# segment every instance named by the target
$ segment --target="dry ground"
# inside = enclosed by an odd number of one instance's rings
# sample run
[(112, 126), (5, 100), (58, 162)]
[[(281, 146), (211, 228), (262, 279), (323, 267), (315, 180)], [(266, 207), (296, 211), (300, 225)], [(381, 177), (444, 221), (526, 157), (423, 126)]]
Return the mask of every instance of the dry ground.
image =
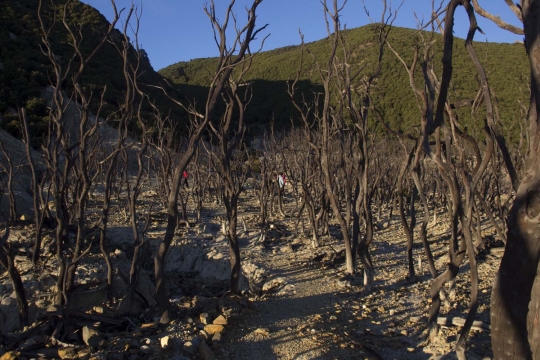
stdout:
[[(122, 332), (101, 327), (106, 342), (88, 352), (83, 346), (76, 345), (79, 358), (94, 356), (113, 359), (212, 358), (199, 345), (201, 341), (209, 344), (217, 359), (454, 359), (453, 348), (460, 328), (451, 324), (452, 319), (465, 317), (468, 309), (469, 285), (468, 263), (463, 264), (456, 283), (457, 295), (448, 308), (443, 306), (440, 317), (449, 317), (448, 326), (443, 326), (438, 341), (430, 344), (426, 338), (426, 322), (431, 276), (426, 269), (416, 267), (418, 282), (407, 283), (406, 241), (397, 215), (389, 222), (384, 214), (379, 223), (385, 226), (377, 231), (371, 249), (376, 270), (374, 291), (365, 294), (361, 269), (356, 277), (345, 277), (342, 246), (337, 225), (332, 223), (330, 236), (323, 237), (319, 248), (312, 249), (307, 238), (293, 233), (290, 218), (277, 216), (270, 218), (271, 229), (264, 243), (257, 242), (257, 205), (254, 195), (248, 192), (244, 197), (240, 212), (247, 225), (248, 232), (241, 231), (243, 262), (265, 270), (263, 291), (257, 294), (244, 293), (251, 301), (238, 300), (239, 306), (227, 304), (219, 297), (227, 290), (227, 281), (201, 277), (195, 272), (171, 272), (168, 276), (172, 300), (176, 307), (174, 323), (147, 333), (141, 330), (144, 324), (152, 324), (154, 320), (151, 310), (131, 319), (132, 326)], [(203, 212), (203, 223), (189, 229), (181, 229), (173, 247), (198, 247), (207, 255), (212, 252), (213, 259), (227, 260), (228, 253), (226, 244), (219, 232), (218, 216), (223, 216), (223, 210), (216, 204), (209, 202)], [(57, 266), (50, 252), (44, 251), (48, 261), (38, 270), (30, 268), (26, 254), (21, 250), (17, 260), (26, 283), (33, 284), (27, 288), (32, 304), (44, 311), (52, 304), (44, 295), (53, 285), (48, 276), (54, 277)], [(502, 253), (489, 242), (487, 249), (477, 256), (480, 279), (480, 304), (477, 319), (489, 324), (489, 303), (492, 280), (499, 264)], [(436, 223), (430, 222), (428, 234), (438, 271), (442, 272), (447, 261), (449, 227), (442, 213)], [(471, 331), (467, 353), (469, 359), (489, 359), (492, 355), (488, 331)], [(80, 265), (78, 281), (82, 283), (95, 279), (103, 279), (105, 268), (98, 251)], [(214, 318), (220, 313), (225, 315), (228, 323), (220, 337), (211, 336), (200, 322), (201, 312)], [(112, 251), (115, 264), (129, 264), (131, 247), (114, 236)], [(156, 213), (149, 234), (150, 251), (155, 251), (164, 229), (163, 217)], [(10, 240), (19, 243), (22, 250), (29, 246), (33, 230), (29, 224), (15, 230)], [(4, 273), (0, 278), (1, 310), (6, 311), (11, 295), (8, 278)], [(111, 226), (129, 234), (129, 228), (120, 211), (115, 211)], [(152, 279), (152, 261), (149, 253), (143, 272)], [(114, 305), (104, 309), (89, 308), (87, 312), (98, 312), (113, 315)], [(492, 231), (487, 221), (482, 233), (487, 240), (492, 239)], [(415, 246), (415, 259), (421, 258), (426, 263), (420, 243)], [(294, 202), (289, 193), (285, 199), (287, 213), (292, 210)], [(76, 344), (80, 339), (78, 335), (69, 340)], [(167, 336), (172, 340), (164, 345), (162, 339)], [(149, 194), (144, 200), (149, 203), (153, 195)]]
[[(428, 316), (431, 276), (425, 268), (417, 282), (411, 284), (406, 281), (407, 269), (405, 252), (406, 242), (399, 220), (396, 216), (387, 227), (376, 232), (372, 252), (376, 271), (374, 292), (368, 294), (364, 292), (362, 274), (347, 280), (343, 262), (317, 262), (310, 260), (325, 252), (329, 259), (334, 251), (339, 251), (344, 247), (336, 237), (324, 237), (321, 249), (311, 249), (306, 240), (292, 236), (285, 230), (285, 236), (277, 236), (258, 252), (247, 253), (274, 271), (275, 275), (284, 279), (289, 288), (255, 301), (258, 311), (245, 316), (226, 337), (227, 343), (222, 352), (224, 358), (241, 359), (425, 359), (454, 358), (453, 349), (459, 328), (451, 325), (442, 327), (440, 339), (433, 343), (426, 341), (426, 320), (417, 318)], [(500, 261), (501, 252), (490, 248), (478, 255), (480, 282), (480, 304), (477, 319), (489, 325), (489, 303), (492, 280)], [(457, 295), (448, 308), (442, 308), (440, 317), (465, 318), (468, 309), (469, 287), (468, 262), (462, 265), (457, 282)], [(446, 265), (449, 233), (442, 215), (436, 224), (431, 223), (427, 230), (439, 273)], [(487, 359), (492, 357), (489, 332), (471, 331), (467, 355), (471, 359)], [(415, 246), (415, 259), (422, 258), (426, 265), (422, 245)], [(282, 219), (275, 219), (276, 227), (287, 229), (287, 222)], [(488, 239), (492, 235), (488, 225), (483, 233)], [(268, 333), (261, 334), (260, 328), (267, 329)], [(293, 252), (286, 244), (293, 244)]]

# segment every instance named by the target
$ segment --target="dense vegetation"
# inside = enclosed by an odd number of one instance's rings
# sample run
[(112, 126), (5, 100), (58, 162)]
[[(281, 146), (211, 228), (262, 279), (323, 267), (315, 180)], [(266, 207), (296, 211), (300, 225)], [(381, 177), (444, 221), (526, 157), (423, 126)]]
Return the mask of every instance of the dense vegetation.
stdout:
[[(253, 81), (254, 93), (248, 116), (248, 120), (251, 125), (266, 124), (272, 119), (279, 125), (287, 124), (294, 113), (286, 92), (287, 82), (294, 79), (300, 66), (301, 54), (301, 46), (289, 46), (259, 54), (254, 60), (246, 81)], [(528, 65), (522, 44), (483, 43), (475, 43), (475, 47), (488, 74), (489, 80), (498, 102), (501, 121), (506, 135), (511, 135), (513, 141), (519, 138), (519, 123), (525, 116), (520, 112), (518, 102), (526, 104), (528, 100)], [(403, 66), (393, 53), (386, 49), (384, 56), (382, 73), (376, 84), (375, 100), (385, 115), (386, 121), (395, 127), (403, 130), (417, 124), (420, 113), (410, 88), (407, 74)], [(478, 76), (464, 46), (464, 40), (456, 39), (454, 46), (454, 74), (450, 97), (457, 104), (475, 99), (479, 86)], [(174, 64), (159, 71), (165, 77), (171, 79), (175, 84), (206, 86), (218, 60), (212, 57)], [(354, 58), (350, 61), (352, 68), (358, 69), (366, 64), (373, 64), (378, 54), (375, 38), (376, 34), (374, 26), (369, 25), (344, 32), (345, 37), (353, 51)], [(389, 42), (410, 65), (412, 61), (415, 44), (420, 43), (420, 36), (428, 35), (411, 29), (394, 27), (390, 33)], [(320, 91), (319, 79), (311, 56), (304, 54), (304, 66), (301, 78), (304, 82), (301, 90)], [(324, 63), (328, 56), (329, 48), (327, 39), (307, 44), (308, 49), (318, 60)], [(471, 116), (470, 112), (462, 111), (459, 115), (463, 125), (472, 126), (477, 132), (483, 122)], [(436, 41), (435, 71), (440, 74), (442, 53), (442, 37), (437, 34)], [(356, 86), (361, 87), (362, 79), (360, 75), (356, 80)], [(422, 74), (416, 73), (420, 84)], [(363, 73), (367, 73), (373, 69), (366, 68)], [(471, 125), (478, 122), (479, 126)]]
[[(47, 124), (47, 109), (42, 94), (44, 87), (52, 83), (49, 77), (52, 73), (50, 61), (42, 51), (41, 33), (38, 15), (38, 0), (8, 0), (0, 2), (0, 113), (3, 119), (2, 127), (13, 134), (18, 135), (18, 117), (15, 110), (19, 107), (27, 107), (31, 130), (36, 135), (42, 134)], [(105, 104), (105, 114), (112, 112), (122, 97), (126, 85), (122, 70), (122, 59), (114, 45), (108, 42), (90, 63), (80, 82), (88, 92), (92, 91), (96, 94), (106, 87), (104, 98)], [(73, 1), (69, 4), (68, 18), (72, 25), (79, 27), (83, 38), (81, 45), (83, 53), (87, 55), (97, 44), (109, 25), (105, 17), (92, 7), (79, 1)], [(70, 37), (61, 21), (64, 1), (55, 1), (56, 10), (51, 6), (51, 2), (43, 1), (42, 16), (46, 27), (51, 27), (51, 37), (56, 54), (62, 65), (66, 67), (73, 53), (73, 48), (69, 45)], [(140, 84), (158, 84), (162, 82), (162, 77), (154, 71), (145, 52), (141, 49), (142, 58)], [(164, 108), (171, 105), (156, 88), (145, 87), (151, 99)], [(119, 43), (122, 35), (116, 30), (112, 37)], [(148, 115), (152, 111), (147, 103), (145, 110)], [(76, 59), (71, 68), (77, 68)], [(132, 48), (132, 58), (136, 49)]]

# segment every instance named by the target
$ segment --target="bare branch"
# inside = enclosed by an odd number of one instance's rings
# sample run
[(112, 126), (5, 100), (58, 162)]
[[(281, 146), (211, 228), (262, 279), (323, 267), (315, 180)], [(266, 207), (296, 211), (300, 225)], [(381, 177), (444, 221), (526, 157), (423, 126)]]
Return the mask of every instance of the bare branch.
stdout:
[[(524, 35), (523, 29), (517, 27), (506, 22), (499, 17), (490, 13), (485, 10), (478, 4), (478, 0), (472, 0), (475, 9), (477, 13), (483, 17), (488, 19), (495, 23), (498, 26), (503, 29), (511, 32), (517, 35)], [(521, 13), (519, 10), (512, 2), (511, 0), (505, 0), (505, 1), (516, 15), (522, 23)]]

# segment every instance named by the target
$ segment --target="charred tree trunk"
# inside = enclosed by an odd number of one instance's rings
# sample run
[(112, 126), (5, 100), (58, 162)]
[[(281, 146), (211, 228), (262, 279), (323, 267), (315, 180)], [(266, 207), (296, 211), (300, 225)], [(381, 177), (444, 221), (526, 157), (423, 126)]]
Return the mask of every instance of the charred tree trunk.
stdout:
[(230, 288), (230, 294), (238, 294), (240, 290), (239, 285), (241, 274), (241, 262), (238, 238), (237, 233), (237, 220), (238, 212), (237, 208), (238, 204), (238, 196), (232, 195), (231, 197), (225, 196), (223, 200), (226, 208), (229, 225), (227, 231), (227, 236), (229, 243), (229, 250), (231, 267)]
[(539, 267), (540, 251), (540, 242), (538, 238), (540, 231), (540, 33), (540, 0), (522, 0), (521, 5), (525, 35), (525, 47), (529, 58), (531, 70), (531, 95), (528, 113), (530, 144), (524, 174), (508, 217), (508, 228), (506, 249), (493, 285), (491, 303), (492, 346), (495, 359), (540, 359), (540, 271)]
[[(398, 177), (397, 184), (397, 188), (399, 204), (399, 210), (402, 226), (407, 239), (407, 250), (406, 248), (408, 263), (408, 280), (412, 282), (415, 281), (416, 277), (414, 266), (413, 250), (414, 236), (414, 229), (416, 222), (416, 217), (414, 211), (410, 211), (411, 220), (409, 224), (406, 218), (404, 202), (404, 198), (403, 179), (413, 157), (415, 147), (410, 152), (406, 162), (403, 164)], [(412, 206), (411, 210), (415, 208)]]
[(4, 234), (0, 238), (0, 264), (6, 271), (13, 286), (13, 289), (16, 297), (20, 322), (23, 327), (29, 325), (28, 316), (28, 304), (25, 291), (21, 277), (19, 272), (15, 265), (15, 260), (8, 242), (10, 231), (9, 218), (8, 220)]
[(31, 144), (30, 133), (28, 127), (28, 123), (26, 115), (26, 111), (23, 107), (20, 112), (20, 116), (22, 124), (26, 155), (32, 176), (31, 183), (31, 187), (33, 198), (34, 221), (36, 228), (36, 232), (34, 240), (34, 244), (32, 254), (32, 264), (36, 266), (40, 256), (43, 227), (43, 210), (41, 209), (42, 201), (41, 203), (42, 198), (40, 182), (32, 156), (30, 142)]

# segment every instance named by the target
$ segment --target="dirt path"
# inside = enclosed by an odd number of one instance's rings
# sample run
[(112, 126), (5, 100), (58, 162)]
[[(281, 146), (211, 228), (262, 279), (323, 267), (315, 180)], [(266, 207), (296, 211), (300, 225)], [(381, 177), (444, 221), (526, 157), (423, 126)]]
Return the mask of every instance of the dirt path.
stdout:
[(235, 328), (228, 337), (228, 344), (223, 353), (233, 359), (331, 359), (336, 357), (345, 358), (353, 355), (350, 351), (344, 350), (339, 355), (332, 351), (333, 356), (326, 356), (331, 347), (323, 340), (333, 335), (327, 331), (338, 331), (338, 325), (333, 326), (329, 323), (324, 323), (323, 319), (336, 311), (337, 299), (343, 292), (337, 292), (330, 279), (322, 274), (321, 270), (293, 263), (282, 258), (267, 264), (274, 269), (276, 277), (284, 279), (289, 290), (282, 295), (278, 294), (262, 300), (255, 303), (257, 311), (252, 314), (244, 315)]
[[(411, 318), (425, 316), (429, 307), (429, 289), (431, 278), (427, 271), (412, 285), (405, 281), (406, 269), (404, 255), (405, 240), (398, 235), (398, 224), (377, 233), (377, 241), (374, 245), (372, 254), (377, 268), (374, 291), (370, 294), (364, 294), (361, 275), (344, 281), (344, 263), (331, 264), (313, 263), (310, 259), (321, 253), (339, 251), (342, 245), (339, 240), (327, 238), (323, 241), (327, 246), (314, 250), (307, 245), (301, 245), (295, 252), (283, 251), (286, 241), (260, 249), (259, 253), (245, 252), (272, 271), (272, 278), (284, 283), (278, 292), (254, 301), (256, 310), (233, 319), (225, 334), (223, 347), (217, 353), (219, 359), (439, 359), (455, 359), (453, 348), (460, 328), (451, 326), (442, 328), (440, 339), (434, 343), (426, 343), (426, 325), (422, 322), (410, 322)], [(498, 264), (497, 259), (489, 259), (480, 263), (479, 270), (484, 276), (481, 286), (483, 304), (476, 319), (489, 320), (489, 292), (493, 268)], [(451, 307), (441, 309), (441, 316), (460, 317), (465, 316), (468, 303), (467, 286), (467, 271), (459, 276), (457, 288), (461, 294), (452, 302)], [(489, 333), (473, 331), (470, 337), (468, 355), (469, 359), (490, 359), (491, 354)], [(437, 255), (444, 255), (445, 243), (433, 247)], [(423, 250), (418, 246), (415, 250), (416, 256), (422, 256)], [(438, 257), (438, 264), (443, 265), (446, 257)], [(430, 230), (438, 237), (445, 233), (437, 234), (437, 226)]]
[[(342, 266), (323, 269), (315, 264), (304, 261), (315, 253), (306, 245), (302, 250), (289, 254), (281, 254), (277, 256), (259, 257), (268, 259), (265, 265), (273, 271), (273, 278), (284, 282), (279, 292), (255, 302), (256, 312), (242, 315), (226, 335), (226, 344), (221, 351), (220, 358), (235, 359), (405, 359), (429, 358), (409, 353), (407, 348), (412, 349), (411, 341), (403, 337), (391, 338), (385, 342), (382, 332), (385, 325), (372, 319), (364, 311), (361, 288), (361, 278), (353, 278), (351, 282), (342, 279), (343, 273)], [(383, 348), (387, 345), (391, 347), (391, 352)]]
[[(226, 303), (222, 296), (227, 291), (229, 269), (228, 246), (224, 236), (220, 234), (222, 210), (217, 207), (205, 209), (203, 226), (182, 230), (169, 251), (168, 261), (172, 268), (169, 280), (176, 319), (165, 328), (156, 326), (153, 331), (138, 335), (140, 339), (134, 339), (122, 329), (122, 334), (108, 334), (107, 349), (97, 349), (112, 359), (123, 359), (126, 347), (138, 358), (213, 359), (213, 353), (217, 359), (398, 359), (443, 360), (456, 358), (454, 348), (460, 328), (452, 324), (451, 320), (467, 316), (470, 299), (470, 275), (467, 261), (462, 265), (455, 286), (456, 294), (445, 307), (441, 308), (440, 316), (450, 320), (441, 330), (439, 338), (433, 343), (426, 342), (426, 316), (431, 305), (429, 294), (432, 278), (425, 265), (426, 261), (422, 245), (417, 242), (413, 248), (417, 281), (411, 284), (407, 280), (406, 240), (397, 217), (376, 231), (374, 243), (370, 247), (375, 267), (375, 279), (372, 293), (364, 293), (361, 265), (357, 277), (345, 277), (344, 246), (338, 227), (331, 223), (330, 234), (321, 238), (319, 248), (313, 250), (309, 240), (295, 235), (289, 219), (280, 217), (270, 219), (268, 234), (264, 242), (258, 241), (258, 221), (257, 209), (252, 202), (242, 209), (242, 221), (247, 227), (239, 231), (244, 269), (257, 279), (261, 272), (263, 289), (260, 296), (249, 295), (250, 302), (231, 300), (235, 306)], [(479, 286), (480, 304), (476, 319), (489, 324), (489, 302), (493, 277), (500, 262), (503, 250), (488, 242), (477, 258), (480, 281)], [(441, 216), (438, 221), (428, 226), (430, 244), (438, 274), (444, 271), (448, 262), (449, 226)], [(55, 286), (53, 276), (58, 267), (51, 259), (45, 269), (46, 277), (31, 272), (32, 265), (26, 256), (18, 256), (27, 288), (47, 293)], [(129, 268), (130, 230), (118, 215), (117, 226), (109, 233), (115, 242), (114, 263)], [(469, 360), (490, 359), (492, 355), (489, 331), (472, 331), (468, 339), (467, 356)], [(97, 249), (81, 263), (79, 279), (82, 285), (105, 275), (106, 267)], [(216, 318), (221, 312), (226, 317), (225, 332), (216, 338), (203, 330), (202, 314)], [(0, 279), (1, 306), (8, 304), (14, 310), (17, 302), (9, 296), (7, 275)], [(143, 265), (148, 299), (152, 299), (152, 256)], [(164, 230), (158, 217), (148, 232), (151, 242), (157, 244)], [(12, 233), (12, 242), (29, 243), (28, 229), (22, 228)], [(493, 230), (486, 222), (481, 231), (485, 240), (493, 239)], [(147, 325), (155, 321), (151, 313), (143, 313), (138, 320)], [(51, 303), (40, 298), (35, 306), (45, 311)], [(196, 343), (211, 346), (210, 356), (206, 357)], [(88, 296), (88, 309), (102, 308), (103, 299), (91, 304)], [(4, 320), (5, 307), (0, 309), (0, 326)], [(418, 267), (418, 259), (422, 259), (423, 268)], [(197, 272), (206, 272), (207, 279)], [(116, 279), (119, 289), (121, 279)]]

